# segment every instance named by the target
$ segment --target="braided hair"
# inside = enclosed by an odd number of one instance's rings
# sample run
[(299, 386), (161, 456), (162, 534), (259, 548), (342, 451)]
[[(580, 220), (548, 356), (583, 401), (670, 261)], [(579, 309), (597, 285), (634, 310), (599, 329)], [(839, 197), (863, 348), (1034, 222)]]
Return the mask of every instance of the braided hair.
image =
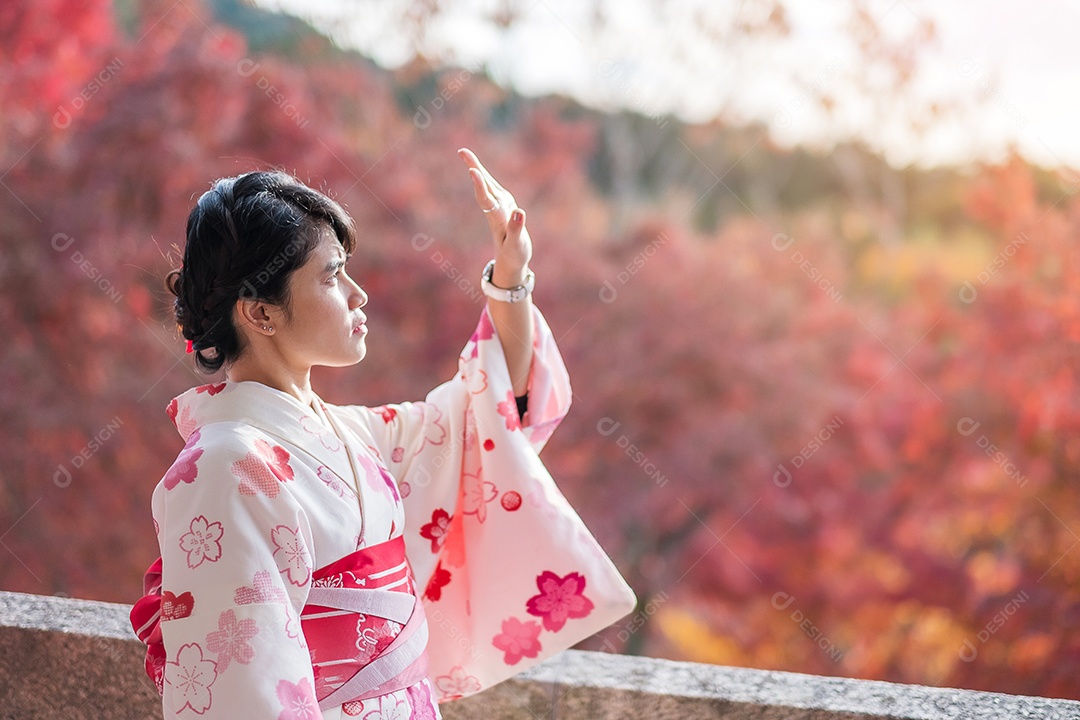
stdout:
[(329, 226), (347, 253), (352, 253), (356, 243), (354, 222), (338, 203), (283, 171), (255, 171), (215, 181), (196, 203), (188, 217), (182, 266), (167, 274), (164, 287), (174, 295), (175, 320), (184, 338), (190, 341), (198, 369), (211, 374), (240, 356), (244, 350), (243, 340), (233, 321), (233, 310), (239, 298), (255, 299), (281, 306), (288, 318), (288, 279), (295, 270), (305, 264), (317, 244), (322, 227)]

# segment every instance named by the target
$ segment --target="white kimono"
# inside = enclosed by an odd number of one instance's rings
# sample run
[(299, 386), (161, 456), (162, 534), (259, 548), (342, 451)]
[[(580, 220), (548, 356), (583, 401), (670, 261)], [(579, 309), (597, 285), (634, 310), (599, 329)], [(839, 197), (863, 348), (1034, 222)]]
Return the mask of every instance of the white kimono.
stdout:
[[(570, 383), (552, 334), (539, 310), (533, 307), (534, 352), (528, 385), (528, 411), (520, 420), (500, 342), (485, 305), (475, 332), (464, 348), (455, 377), (432, 390), (424, 401), (374, 407), (302, 403), (292, 396), (251, 380), (194, 387), (173, 400), (167, 409), (186, 445), (153, 492), (152, 509), (160, 550), (160, 596), (153, 605), (165, 656), (156, 661), (165, 718), (363, 718), (367, 720), (439, 718), (437, 703), (474, 694), (582, 640), (628, 614), (637, 605), (634, 594), (551, 479), (537, 454), (571, 405)], [(299, 620), (313, 588), (341, 586), (341, 576), (363, 589), (379, 583), (406, 594), (392, 597), (422, 609), (426, 664), (408, 687), (326, 707), (324, 696), (342, 684), (357, 665), (335, 678), (332, 661), (306, 637)], [(323, 578), (318, 569), (399, 536), (408, 563), (363, 577), (356, 573)], [(359, 656), (365, 643), (386, 645), (406, 623), (359, 614), (353, 631)]]

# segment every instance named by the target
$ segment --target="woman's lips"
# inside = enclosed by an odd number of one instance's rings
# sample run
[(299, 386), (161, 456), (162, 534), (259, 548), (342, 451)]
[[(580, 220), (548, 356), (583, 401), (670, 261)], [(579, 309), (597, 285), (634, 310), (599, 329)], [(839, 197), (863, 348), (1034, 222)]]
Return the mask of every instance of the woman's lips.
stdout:
[(368, 328), (366, 327), (366, 323), (362, 323), (353, 328), (353, 334), (362, 333), (366, 334), (368, 332)]

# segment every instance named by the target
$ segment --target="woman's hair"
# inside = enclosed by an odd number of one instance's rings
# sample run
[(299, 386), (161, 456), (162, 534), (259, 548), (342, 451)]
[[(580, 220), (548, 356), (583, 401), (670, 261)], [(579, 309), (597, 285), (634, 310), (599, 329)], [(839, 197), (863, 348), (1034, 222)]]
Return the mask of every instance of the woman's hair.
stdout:
[(185, 339), (191, 340), (198, 369), (211, 374), (240, 356), (245, 348), (234, 324), (232, 313), (237, 300), (242, 297), (280, 305), (289, 314), (288, 280), (292, 273), (309, 259), (324, 226), (330, 226), (346, 253), (352, 253), (356, 243), (354, 222), (338, 203), (282, 171), (256, 171), (215, 181), (210, 189), (202, 195), (188, 217), (182, 266), (166, 275), (165, 286), (175, 296), (174, 309), (176, 322)]

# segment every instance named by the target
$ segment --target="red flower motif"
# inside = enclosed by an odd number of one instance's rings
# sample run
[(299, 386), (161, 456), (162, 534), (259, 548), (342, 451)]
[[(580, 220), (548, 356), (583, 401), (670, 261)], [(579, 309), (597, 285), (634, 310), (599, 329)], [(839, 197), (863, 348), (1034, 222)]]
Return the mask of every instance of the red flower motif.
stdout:
[(180, 482), (191, 483), (195, 480), (198, 471), (196, 463), (203, 453), (203, 449), (195, 446), (199, 439), (201, 434), (199, 430), (195, 430), (189, 437), (185, 446), (165, 475), (162, 481), (167, 491), (176, 487)]
[(225, 381), (220, 383), (204, 385), (196, 388), (196, 394), (207, 393), (211, 396), (215, 395), (224, 389), (226, 385)]
[(262, 439), (258, 439), (255, 443), (257, 454), (266, 461), (272, 473), (282, 482), (294, 479), (294, 473), (288, 462), (290, 457), (290, 453), (281, 446), (273, 445)]
[(383, 405), (369, 409), (376, 414), (380, 415), (385, 423), (389, 424), (396, 418), (396, 409)]
[(239, 492), (244, 495), (253, 495), (260, 493), (272, 498), (279, 494), (281, 482), (291, 481), (294, 477), (294, 472), (288, 462), (290, 456), (287, 450), (279, 446), (274, 446), (260, 438), (256, 443), (256, 453), (250, 453), (240, 460), (234, 462), (231, 467), (233, 474), (240, 479)]
[(520, 419), (515, 398), (514, 398), (512, 390), (507, 390), (507, 400), (497, 404), (498, 413), (506, 418), (506, 426), (508, 430), (521, 429)]
[(527, 613), (542, 617), (544, 628), (551, 631), (560, 631), (568, 618), (582, 618), (588, 615), (594, 607), (592, 602), (582, 594), (585, 586), (585, 576), (573, 571), (562, 578), (550, 571), (544, 571), (537, 578), (537, 583), (540, 593), (530, 598), (526, 603)]
[(422, 537), (431, 540), (432, 553), (438, 553), (446, 537), (451, 517), (443, 508), (438, 508), (433, 512), (431, 522), (424, 524), (419, 533)]
[(541, 631), (540, 625), (533, 621), (523, 622), (511, 617), (502, 622), (502, 633), (494, 637), (493, 644), (496, 648), (505, 651), (504, 662), (509, 665), (517, 664), (524, 657), (536, 657), (542, 648), (538, 638)]
[(194, 602), (193, 596), (190, 591), (176, 595), (170, 591), (163, 591), (161, 595), (161, 620), (166, 621), (188, 617), (192, 614)]
[(441, 560), (437, 565), (435, 570), (428, 584), (424, 596), (426, 600), (438, 601), (441, 597), (441, 589), (447, 585), (451, 579), (451, 573), (441, 567)]

